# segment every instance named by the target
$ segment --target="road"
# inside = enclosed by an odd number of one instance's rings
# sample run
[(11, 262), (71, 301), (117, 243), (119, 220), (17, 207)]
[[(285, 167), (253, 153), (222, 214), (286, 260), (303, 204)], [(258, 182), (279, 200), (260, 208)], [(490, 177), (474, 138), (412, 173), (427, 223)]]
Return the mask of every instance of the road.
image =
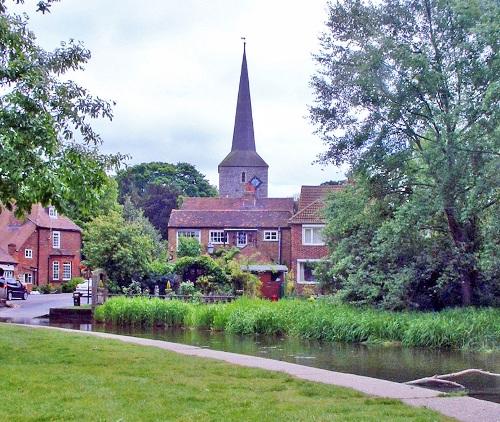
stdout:
[[(22, 300), (14, 300), (7, 303), (13, 306), (12, 308), (0, 308), (0, 318), (8, 318), (13, 320), (13, 322), (21, 322), (45, 315), (49, 314), (49, 309), (53, 307), (59, 307), (72, 306), (73, 304), (72, 293), (64, 293), (61, 294), (30, 295), (26, 301)], [(84, 298), (82, 303), (86, 303)]]

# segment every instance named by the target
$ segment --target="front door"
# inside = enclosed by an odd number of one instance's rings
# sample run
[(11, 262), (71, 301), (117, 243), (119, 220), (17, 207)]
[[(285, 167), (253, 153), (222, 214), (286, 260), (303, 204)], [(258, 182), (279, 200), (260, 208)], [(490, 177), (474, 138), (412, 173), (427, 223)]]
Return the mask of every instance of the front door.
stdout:
[(247, 233), (245, 232), (237, 232), (237, 241), (236, 243), (238, 247), (243, 247), (247, 245)]

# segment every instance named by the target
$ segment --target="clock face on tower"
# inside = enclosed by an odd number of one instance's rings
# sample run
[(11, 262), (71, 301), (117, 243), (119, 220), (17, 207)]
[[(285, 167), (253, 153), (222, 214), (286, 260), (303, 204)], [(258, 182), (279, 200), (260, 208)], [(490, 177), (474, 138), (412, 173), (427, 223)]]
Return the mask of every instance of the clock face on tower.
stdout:
[(254, 176), (250, 181), (251, 184), (256, 188), (257, 188), (261, 186), (263, 182), (256, 176)]

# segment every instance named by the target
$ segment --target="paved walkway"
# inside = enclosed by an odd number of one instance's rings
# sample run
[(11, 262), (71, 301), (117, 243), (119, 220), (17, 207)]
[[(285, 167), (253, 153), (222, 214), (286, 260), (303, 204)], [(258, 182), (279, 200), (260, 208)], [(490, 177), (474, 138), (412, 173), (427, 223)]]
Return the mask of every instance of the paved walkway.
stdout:
[(128, 343), (155, 347), (186, 355), (219, 360), (238, 365), (283, 372), (301, 379), (350, 388), (372, 396), (385, 397), (398, 399), (409, 405), (429, 408), (463, 422), (500, 422), (500, 404), (476, 399), (469, 397), (439, 397), (441, 393), (436, 391), (389, 381), (351, 374), (342, 373), (285, 362), (263, 358), (201, 348), (177, 343), (98, 332), (85, 332), (54, 327), (24, 326), (33, 329), (49, 329), (118, 340)]
[(30, 295), (26, 301), (22, 300), (14, 300), (7, 302), (13, 307), (5, 308), (0, 308), (0, 318), (7, 318), (12, 320), (12, 322), (23, 322), (30, 323), (31, 319), (48, 314), (50, 308), (72, 306), (73, 304), (72, 293), (64, 293), (60, 294), (56, 294)]

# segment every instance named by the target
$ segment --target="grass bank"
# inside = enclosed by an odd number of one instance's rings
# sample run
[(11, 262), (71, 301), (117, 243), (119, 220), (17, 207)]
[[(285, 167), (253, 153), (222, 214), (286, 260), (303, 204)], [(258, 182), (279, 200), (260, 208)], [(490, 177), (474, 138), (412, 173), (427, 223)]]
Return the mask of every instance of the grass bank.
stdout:
[(150, 326), (155, 325), (180, 326), (227, 331), (239, 334), (252, 334), (257, 333), (274, 335), (281, 334), (316, 340), (347, 342), (400, 342), (403, 346), (414, 347), (449, 348), (468, 350), (500, 350), (500, 309), (454, 309), (433, 313), (402, 312), (400, 313), (334, 304), (324, 300), (312, 302), (300, 300), (282, 300), (278, 302), (271, 302), (266, 300), (242, 298), (232, 303), (211, 305), (195, 304), (157, 299), (117, 297), (110, 300), (96, 310), (95, 318), (100, 321), (120, 325)]
[(221, 421), (274, 421), (283, 420), (306, 421), (320, 420), (365, 421), (444, 421), (448, 419), (428, 410), (409, 407), (396, 400), (368, 397), (352, 390), (298, 380), (284, 374), (236, 366), (210, 360), (179, 355), (163, 350), (86, 336), (0, 324), (0, 358), (1, 364), (0, 388), (3, 404), (0, 408), (0, 420), (5, 421), (81, 421), (85, 420), (116, 421)]

